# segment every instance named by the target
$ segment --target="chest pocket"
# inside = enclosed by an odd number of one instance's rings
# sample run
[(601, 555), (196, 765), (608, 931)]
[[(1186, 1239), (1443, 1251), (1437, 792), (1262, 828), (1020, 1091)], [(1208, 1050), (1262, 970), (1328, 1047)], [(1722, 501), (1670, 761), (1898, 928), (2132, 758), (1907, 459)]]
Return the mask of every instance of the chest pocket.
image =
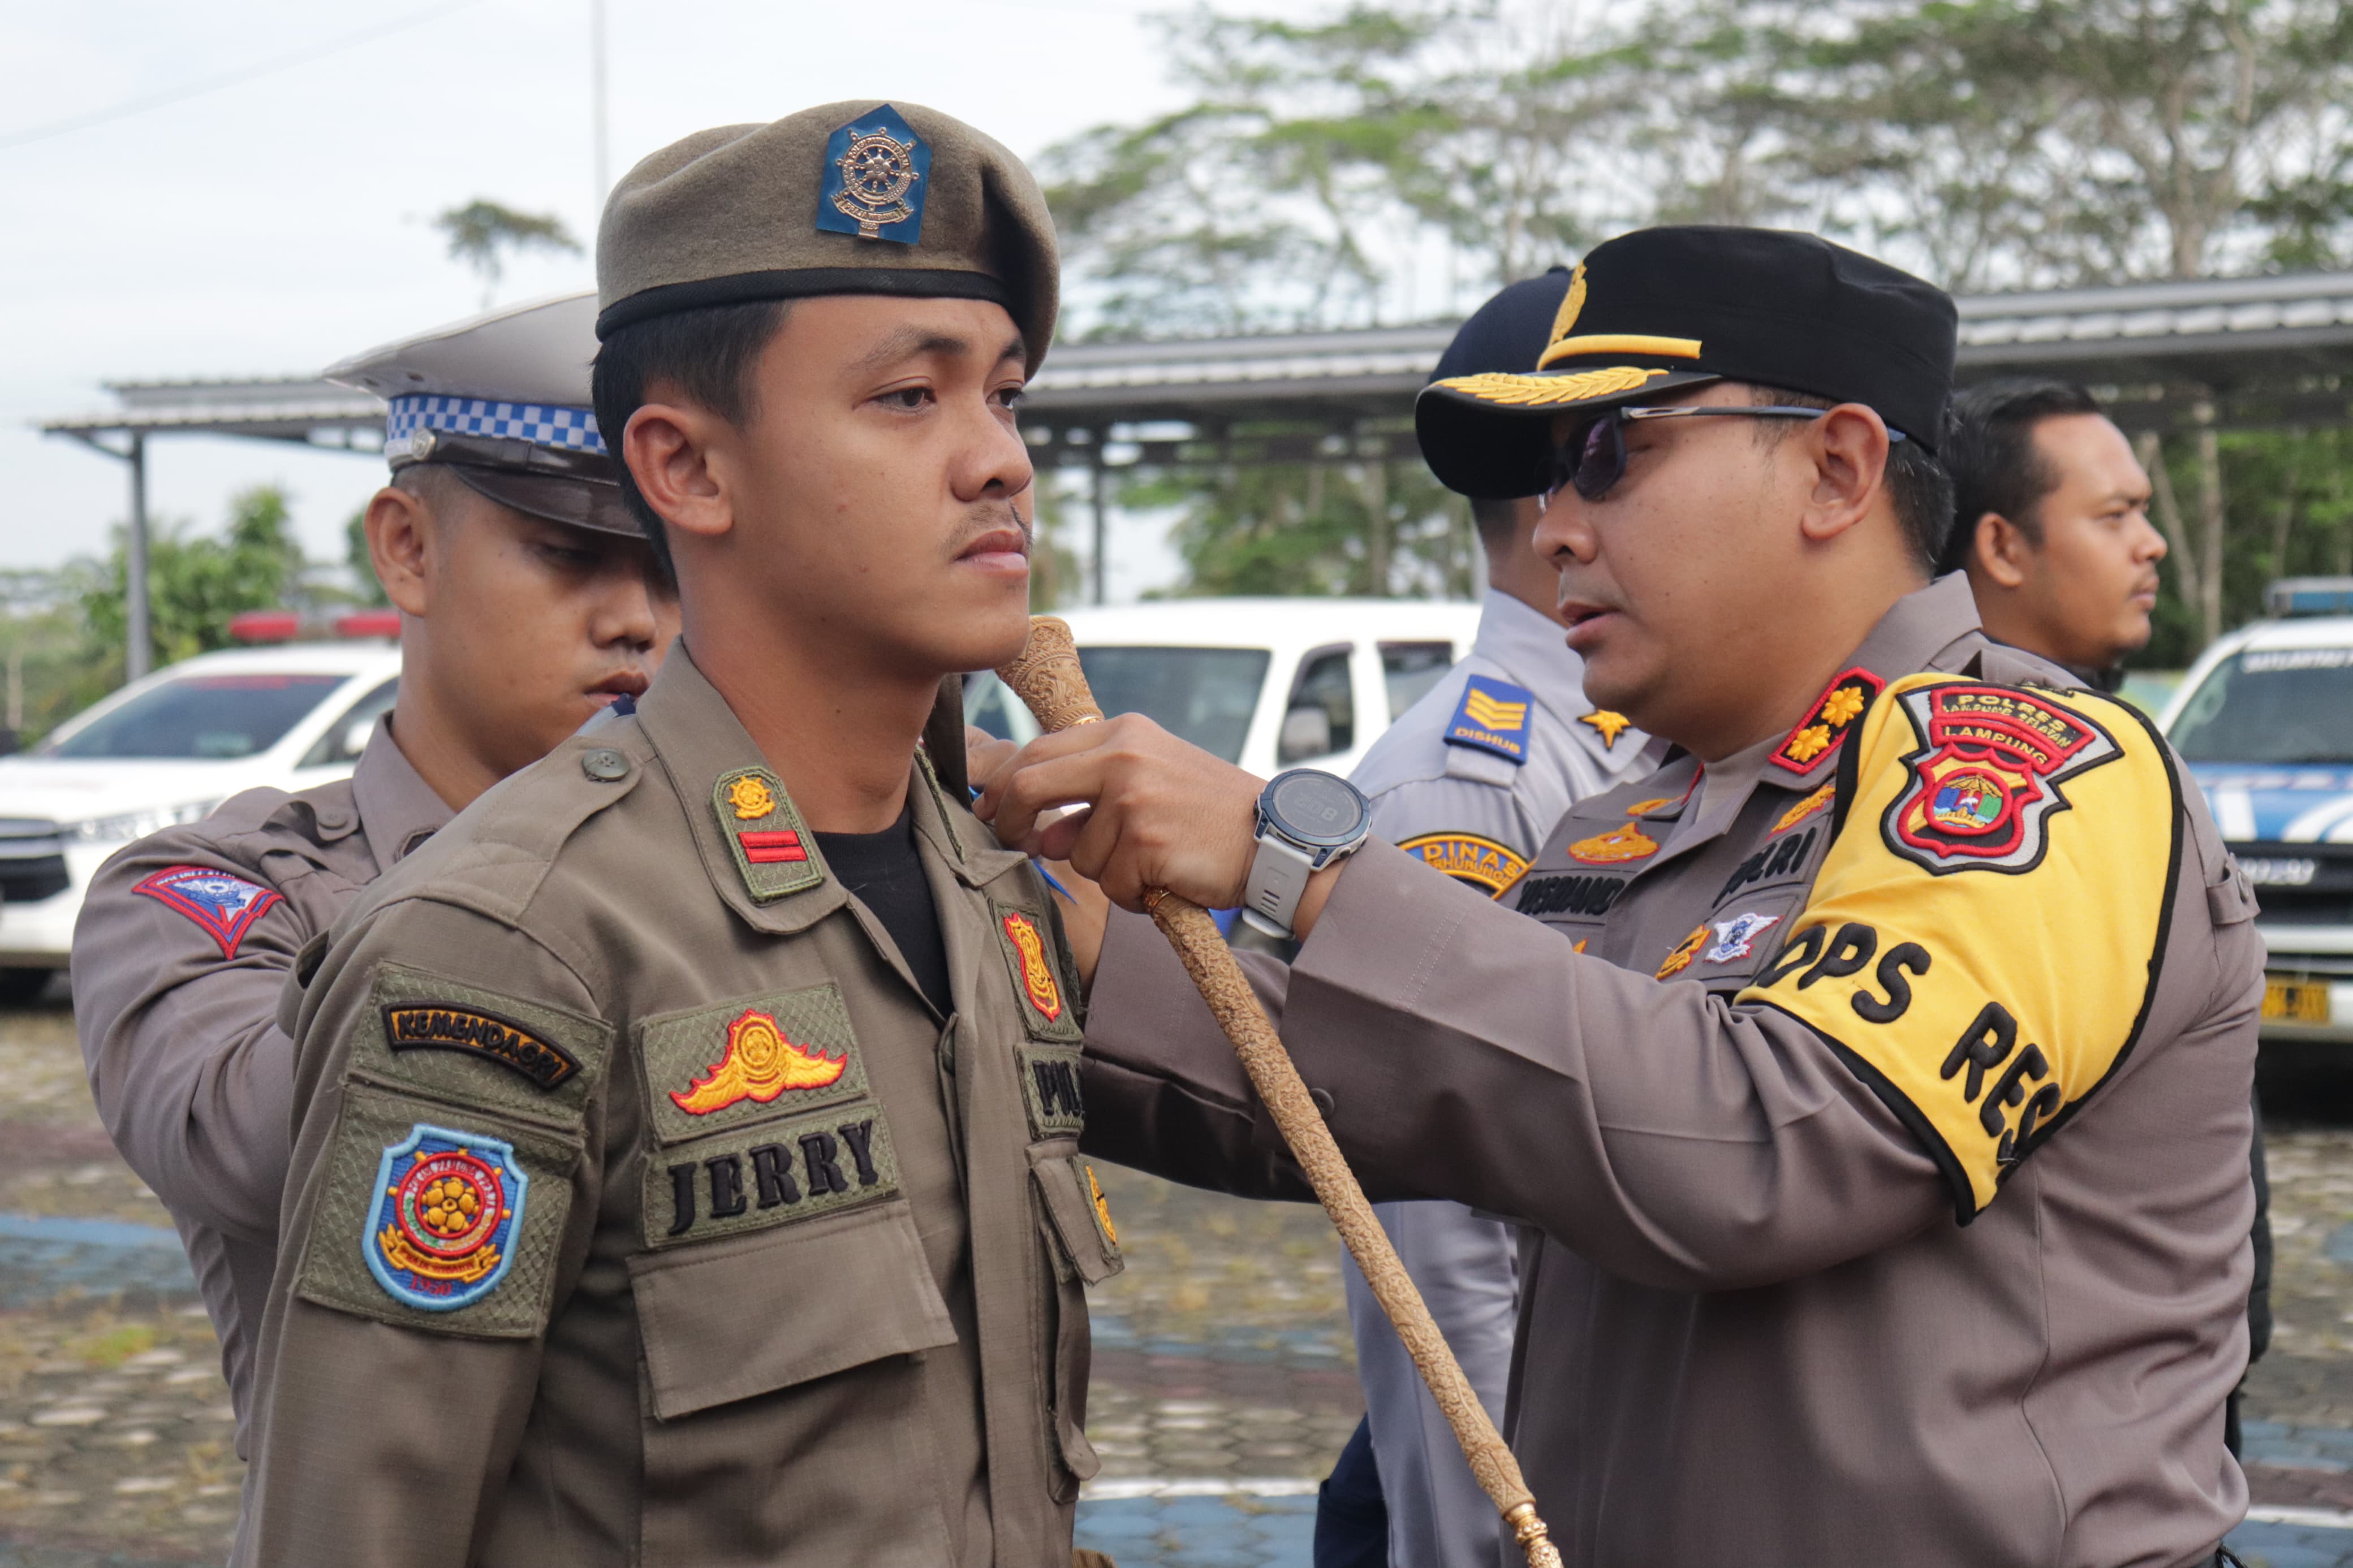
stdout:
[[(839, 1537), (845, 1516), (861, 1520), (860, 1562), (913, 1567), (953, 1560), (944, 1521), (927, 1489), (916, 1489), (889, 1510), (871, 1507), (875, 1476), (907, 1472), (927, 1450), (922, 1361), (956, 1341), (947, 1307), (934, 1282), (909, 1205), (902, 1199), (838, 1215), (813, 1225), (740, 1235), (697, 1247), (638, 1254), (628, 1263), (644, 1365), (642, 1560), (649, 1563), (740, 1560), (722, 1541), (744, 1545), (745, 1561), (782, 1542), (822, 1542)], [(780, 1484), (775, 1456), (790, 1456), (789, 1484)]]

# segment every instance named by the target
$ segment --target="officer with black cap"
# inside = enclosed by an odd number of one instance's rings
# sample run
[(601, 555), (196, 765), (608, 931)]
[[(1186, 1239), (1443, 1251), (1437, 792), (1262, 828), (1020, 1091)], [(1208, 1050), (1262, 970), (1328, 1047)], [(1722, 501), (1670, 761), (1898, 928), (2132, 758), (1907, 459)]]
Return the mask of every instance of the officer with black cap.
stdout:
[[(1659, 754), (1624, 716), (1597, 707), (1584, 696), (1580, 657), (1567, 647), (1556, 609), (1557, 570), (1531, 541), (1542, 507), (1535, 495), (1472, 500), (1489, 579), (1472, 650), (1379, 737), (1351, 776), (1371, 805), (1372, 830), (1489, 897), (1508, 898), (1553, 827), (1573, 803), (1655, 765)], [(1495, 1561), (1501, 1525), (1441, 1414), (1351, 1258), (1342, 1263), (1367, 1412), (1364, 1442), (1353, 1441), (1318, 1503), (1318, 1557), (1338, 1560), (1351, 1475), (1375, 1468), (1385, 1517), (1376, 1560), (1430, 1568), (1484, 1568)], [(1454, 1203), (1382, 1204), (1375, 1210), (1474, 1387), (1495, 1417), (1503, 1415), (1517, 1300), (1516, 1237), (1510, 1226)], [(1549, 342), (1573, 279), (1565, 266), (1506, 287), (1467, 319), (1440, 360), (1432, 380), (1526, 368)]]
[[(1890, 267), (1805, 234), (1687, 226), (1635, 232), (1592, 249), (1535, 367), (1442, 381), (1422, 393), (1417, 426), (1434, 470), (1471, 493), (1553, 492), (1535, 538), (1562, 568), (1562, 608), (1592, 697), (1679, 747), (1657, 772), (1576, 805), (1508, 900), (1530, 921), (1367, 836), (1344, 781), (1289, 775), (1269, 787), (1131, 715), (1042, 738), (995, 771), (977, 808), (1008, 842), (1069, 858), (1125, 911), (1160, 887), (1208, 907), (1248, 902), (1304, 939), (1292, 965), (1249, 960), (1292, 1054), (1373, 1196), (1445, 1196), (1529, 1224), (1508, 1434), (1565, 1560), (1587, 1565), (2205, 1563), (2246, 1508), (2246, 1484), (2223, 1446), (2223, 1404), (2245, 1360), (2249, 1108), (2262, 962), (2250, 892), (2171, 751), (2139, 713), (1983, 635), (1964, 578), (1928, 579), (1950, 501), (1934, 461), (1957, 335), (1950, 299)], [(1194, 986), (1147, 919), (1071, 923), (1089, 992), (1089, 1147), (1107, 1156), (1261, 1189), (1272, 1132)]]
[(174, 1215), (218, 1338), (243, 1454), (248, 1447), (254, 1350), (277, 1247), (278, 1205), (287, 1169), (293, 1045), (277, 1018), (280, 989), (300, 953), (368, 885), (499, 779), (536, 759), (587, 720), (644, 689), (677, 628), (676, 600), (621, 502), (586, 397), (594, 300), (582, 297), (503, 310), (387, 345), (330, 368), (329, 378), (387, 395), (390, 482), (369, 501), (366, 526), (375, 572), (401, 614), (402, 677), (361, 695), (335, 717), (313, 763), (341, 758), (352, 774), (292, 794), (260, 788), (235, 795), (200, 821), (165, 828), (122, 849), (94, 878), (76, 929), (72, 970), (76, 1016), (95, 1099), (116, 1145)]

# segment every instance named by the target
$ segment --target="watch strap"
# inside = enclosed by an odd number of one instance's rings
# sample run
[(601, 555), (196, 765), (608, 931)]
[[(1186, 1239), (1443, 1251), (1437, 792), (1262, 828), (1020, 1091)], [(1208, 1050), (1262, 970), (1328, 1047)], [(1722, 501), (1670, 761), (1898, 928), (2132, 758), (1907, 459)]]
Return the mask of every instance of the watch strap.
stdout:
[(1243, 909), (1245, 917), (1262, 929), (1272, 928), (1271, 934), (1290, 937), (1297, 910), (1316, 860), (1310, 853), (1269, 831), (1259, 836), (1246, 886)]

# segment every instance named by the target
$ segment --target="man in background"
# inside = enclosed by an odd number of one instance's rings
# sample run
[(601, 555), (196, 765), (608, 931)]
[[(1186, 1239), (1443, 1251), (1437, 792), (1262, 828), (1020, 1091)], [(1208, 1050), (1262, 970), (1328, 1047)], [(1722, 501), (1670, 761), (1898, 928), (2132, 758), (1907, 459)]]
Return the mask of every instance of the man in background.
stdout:
[(534, 761), (601, 710), (644, 691), (679, 624), (675, 597), (623, 502), (588, 404), (592, 300), (500, 312), (371, 352), (329, 371), (343, 384), (392, 391), (385, 451), (393, 472), (364, 512), (372, 567), (401, 616), (402, 677), (350, 777), (301, 792), (248, 790), (196, 823), (169, 828), (127, 847), (99, 871), (78, 921), (71, 967), (76, 1019), (98, 1108), (121, 1153), (166, 1204), (184, 1241), (217, 1336), (237, 1421), (237, 1453), (249, 1454), (254, 1348), (277, 1254), (280, 1202), (290, 1156), (294, 1044), (278, 1017), (281, 989), (308, 943), (324, 934), (356, 895), (503, 776)]
[(2166, 542), (2147, 517), (2152, 488), (2128, 441), (2085, 388), (2055, 380), (2005, 379), (1961, 391), (1954, 400), (1947, 462), (1956, 485), (1956, 521), (1938, 571), (1966, 570), (1987, 633), (1999, 640), (2035, 652), (2112, 690), (2124, 657), (2147, 645)]
[[(1990, 636), (2068, 667), (2094, 685), (2112, 690), (2121, 682), (2123, 658), (2146, 646), (2166, 542), (2147, 515), (2153, 487), (2124, 436), (2087, 389), (2073, 383), (2020, 378), (1994, 381), (1956, 395), (1946, 449), (1956, 491), (1956, 517), (1940, 569), (1967, 571), (1982, 621)], [(2253, 1277), (2248, 1303), (2249, 1365), (2264, 1354), (2271, 1334), (2272, 1238), (2268, 1220), (2268, 1188), (2258, 1103), (2251, 1159), (2256, 1199)], [(2231, 1453), (2240, 1453), (2243, 1384), (2228, 1397), (2225, 1432)]]
[[(1582, 692), (1582, 659), (1567, 647), (1555, 607), (1559, 574), (1531, 542), (1542, 509), (1536, 497), (1472, 500), (1489, 574), (1479, 633), (1470, 654), (1375, 742), (1352, 777), (1372, 805), (1372, 831), (1488, 897), (1510, 900), (1532, 857), (1572, 804), (1656, 765), (1656, 752), (1622, 715), (1594, 708)], [(1501, 1520), (1472, 1476), (1454, 1436), (1355, 1263), (1343, 1253), (1343, 1268), (1368, 1415), (1318, 1501), (1317, 1568), (1417, 1564), (1417, 1568), (1486, 1568), (1497, 1560)], [(1518, 1301), (1516, 1229), (1451, 1201), (1382, 1203), (1375, 1210), (1491, 1416), (1502, 1420)], [(1572, 275), (1565, 267), (1505, 288), (1464, 322), (1431, 377), (1525, 373), (1537, 363), (1572, 292)]]

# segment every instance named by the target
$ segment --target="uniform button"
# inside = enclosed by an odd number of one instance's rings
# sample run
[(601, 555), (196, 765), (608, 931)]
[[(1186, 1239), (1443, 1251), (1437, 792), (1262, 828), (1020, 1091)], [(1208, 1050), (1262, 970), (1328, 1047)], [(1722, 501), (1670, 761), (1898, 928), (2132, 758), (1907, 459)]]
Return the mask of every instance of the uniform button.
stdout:
[(628, 772), (628, 763), (621, 752), (612, 749), (599, 748), (584, 752), (581, 759), (582, 771), (589, 778), (602, 782), (615, 782), (626, 777)]
[(1331, 1092), (1324, 1088), (1316, 1087), (1309, 1089), (1310, 1097), (1326, 1121), (1330, 1121), (1335, 1112), (1335, 1100)]

